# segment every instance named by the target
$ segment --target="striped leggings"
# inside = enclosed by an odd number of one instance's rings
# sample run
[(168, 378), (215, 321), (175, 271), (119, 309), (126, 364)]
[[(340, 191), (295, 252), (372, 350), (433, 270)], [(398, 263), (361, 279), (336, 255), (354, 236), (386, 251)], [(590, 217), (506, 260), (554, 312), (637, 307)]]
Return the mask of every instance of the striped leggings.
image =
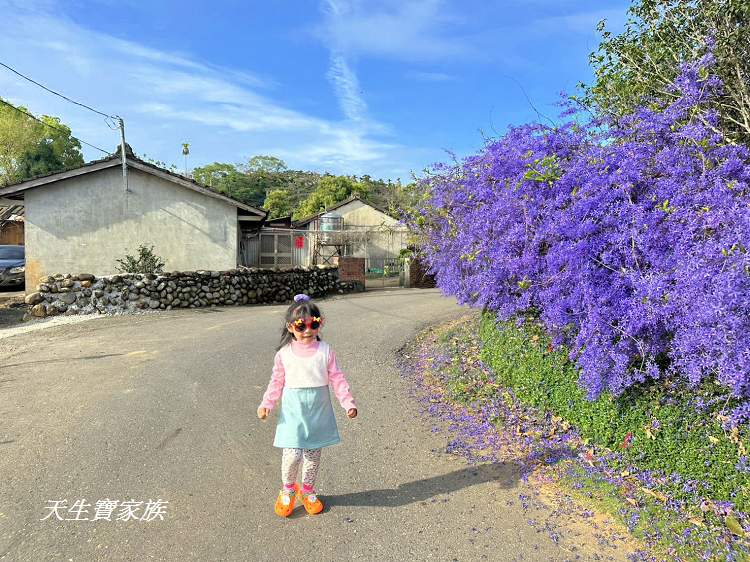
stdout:
[(296, 481), (300, 462), (303, 461), (302, 471), (303, 471), (302, 483), (308, 489), (313, 488), (317, 476), (321, 454), (321, 449), (282, 448), (282, 482), (287, 488), (291, 488)]

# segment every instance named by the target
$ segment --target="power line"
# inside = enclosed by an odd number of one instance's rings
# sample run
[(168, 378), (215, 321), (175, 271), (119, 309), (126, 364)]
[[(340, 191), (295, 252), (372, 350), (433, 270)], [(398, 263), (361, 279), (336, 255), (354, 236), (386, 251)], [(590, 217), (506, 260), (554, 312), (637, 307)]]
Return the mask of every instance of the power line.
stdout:
[(37, 121), (43, 125), (70, 135), (70, 137), (86, 145), (102, 152), (107, 155), (111, 155), (111, 153), (72, 135), (70, 131), (45, 122), (38, 118), (32, 114), (21, 109), (0, 98), (0, 103), (1, 103), (33, 119)]
[(85, 108), (89, 110), (105, 117), (115, 119), (116, 117), (97, 110), (85, 104), (73, 100), (62, 94), (51, 89), (28, 77), (9, 66), (1, 62), (0, 61), (0, 66), (4, 67), (17, 75), (49, 92), (62, 98), (72, 103)]

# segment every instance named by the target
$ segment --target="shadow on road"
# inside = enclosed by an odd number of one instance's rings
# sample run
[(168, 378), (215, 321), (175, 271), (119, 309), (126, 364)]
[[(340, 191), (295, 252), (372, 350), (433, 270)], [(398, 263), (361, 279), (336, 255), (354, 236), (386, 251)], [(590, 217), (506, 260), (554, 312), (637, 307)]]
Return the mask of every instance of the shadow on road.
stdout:
[(23, 318), (28, 307), (22, 303), (19, 304), (13, 303), (7, 307), (0, 304), (0, 329), (20, 325), (23, 323)]
[(511, 488), (517, 485), (521, 473), (518, 467), (510, 463), (501, 462), (468, 467), (445, 474), (422, 480), (417, 480), (400, 485), (396, 488), (376, 489), (348, 494), (334, 495), (322, 495), (327, 507), (332, 506), (354, 506), (395, 507), (428, 500), (435, 496), (457, 491), (467, 487), (488, 482), (495, 482), (503, 488)]

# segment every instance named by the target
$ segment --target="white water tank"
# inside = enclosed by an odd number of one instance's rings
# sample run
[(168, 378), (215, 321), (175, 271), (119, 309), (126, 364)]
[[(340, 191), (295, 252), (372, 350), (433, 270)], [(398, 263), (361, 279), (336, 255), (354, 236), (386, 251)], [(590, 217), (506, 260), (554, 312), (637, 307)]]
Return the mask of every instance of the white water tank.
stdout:
[(329, 211), (320, 216), (319, 221), (319, 228), (321, 232), (321, 241), (324, 243), (328, 243), (334, 240), (334, 236), (333, 232), (343, 230), (343, 216), (334, 211)]

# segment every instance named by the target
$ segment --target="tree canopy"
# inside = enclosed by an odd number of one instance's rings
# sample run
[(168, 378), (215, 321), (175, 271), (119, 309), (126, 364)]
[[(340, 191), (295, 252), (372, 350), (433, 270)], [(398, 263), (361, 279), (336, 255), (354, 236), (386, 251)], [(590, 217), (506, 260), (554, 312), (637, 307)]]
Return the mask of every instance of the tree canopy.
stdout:
[(394, 210), (409, 194), (400, 183), (373, 179), (369, 175), (357, 176), (334, 175), (288, 169), (284, 161), (274, 156), (261, 155), (250, 158), (246, 164), (214, 163), (193, 169), (192, 176), (196, 181), (246, 203), (267, 210), (270, 218), (292, 215), (295, 220), (303, 219), (344, 200), (356, 192), (360, 197), (374, 205)]
[(607, 31), (605, 21), (600, 22), (601, 43), (590, 59), (595, 75), (595, 82), (589, 86), (581, 84), (585, 93), (581, 100), (599, 114), (617, 117), (629, 114), (642, 104), (662, 104), (674, 102), (681, 94), (672, 87), (682, 64), (696, 59), (709, 49), (717, 61), (711, 71), (723, 81), (723, 93), (711, 102), (720, 115), (719, 128), (730, 142), (750, 143), (750, 4), (745, 0), (635, 0), (629, 10), (629, 17), (622, 34), (614, 35)]
[(263, 207), (264, 210), (268, 211), (268, 218), (271, 219), (292, 215), (293, 209), (292, 200), (288, 191), (284, 189), (270, 191), (264, 202)]
[(258, 178), (233, 164), (215, 162), (205, 166), (195, 168), (192, 172), (193, 178), (199, 183), (251, 206), (260, 207), (266, 196), (266, 187), (263, 182), (259, 182)]
[(335, 204), (348, 198), (356, 191), (362, 196), (366, 196), (367, 187), (363, 184), (345, 176), (337, 176), (327, 175), (322, 177), (316, 190), (307, 197), (294, 212), (293, 219), (298, 220), (313, 215)]
[(80, 142), (72, 137), (70, 128), (62, 123), (59, 118), (45, 115), (41, 116), (40, 122), (17, 110), (29, 111), (21, 106), (17, 109), (3, 101), (0, 105), (0, 186), (20, 182), (35, 176), (76, 167), (84, 164)]
[(277, 157), (265, 155), (258, 155), (250, 158), (247, 165), (248, 172), (256, 172), (277, 173), (287, 169), (285, 162)]

